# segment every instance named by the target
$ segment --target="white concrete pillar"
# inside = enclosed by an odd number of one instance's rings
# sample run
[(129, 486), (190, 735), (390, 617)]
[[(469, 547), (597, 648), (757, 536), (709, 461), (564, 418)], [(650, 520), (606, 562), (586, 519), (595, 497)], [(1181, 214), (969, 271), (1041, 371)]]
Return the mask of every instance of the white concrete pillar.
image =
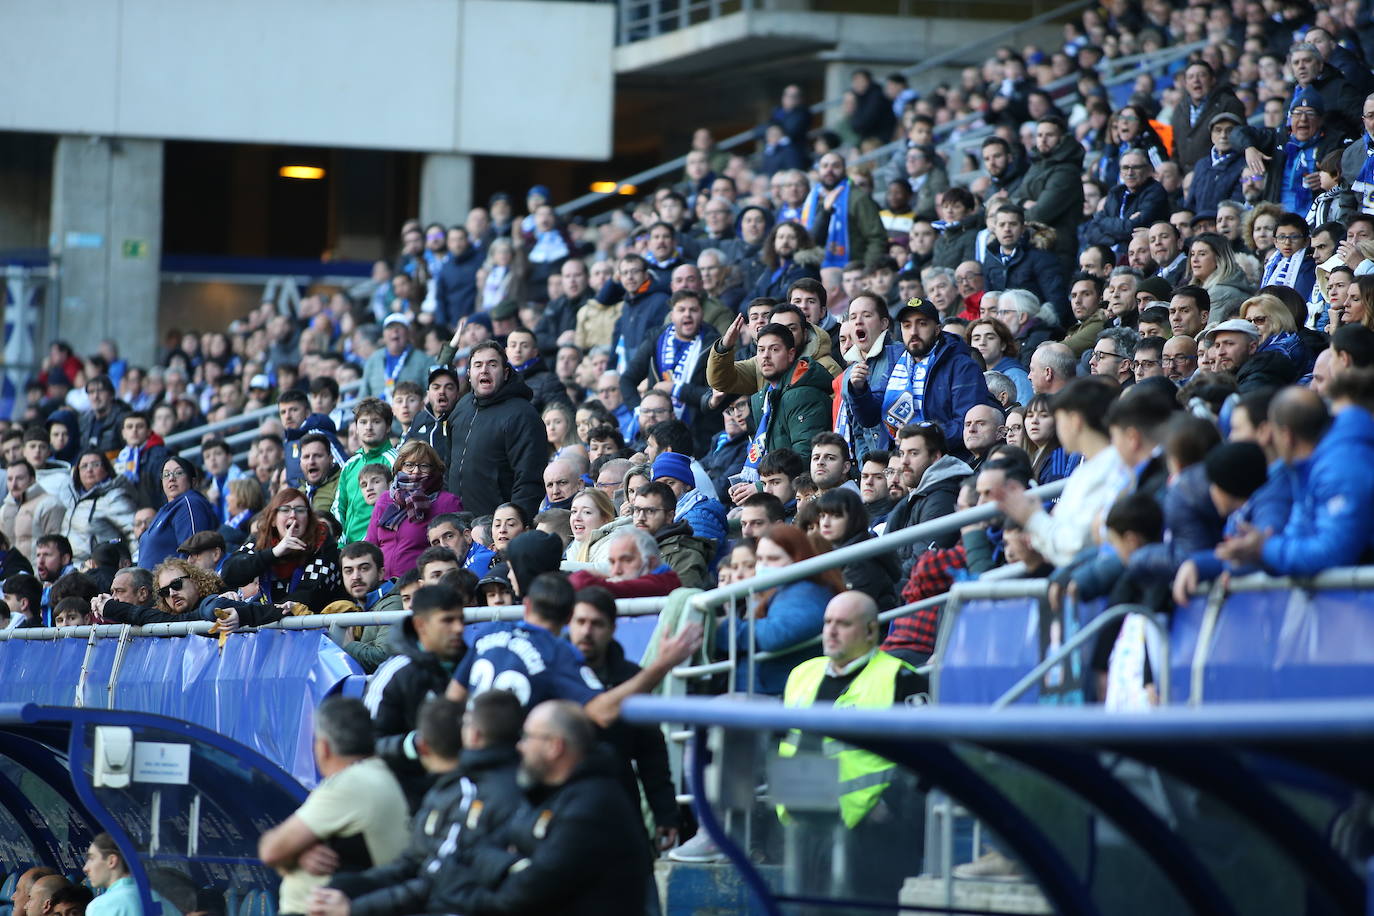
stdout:
[(154, 360), (160, 339), (159, 302), (164, 146), (160, 140), (112, 139), (82, 136), (60, 136), (54, 155), (49, 249), (58, 265), (60, 300), (57, 330), (80, 354), (92, 353), (104, 337), (118, 340), (123, 355), (134, 363), (147, 364)]
[(472, 205), (473, 159), (470, 155), (430, 153), (424, 156), (421, 169), (419, 217), (423, 223), (438, 222), (448, 226), (462, 225)]

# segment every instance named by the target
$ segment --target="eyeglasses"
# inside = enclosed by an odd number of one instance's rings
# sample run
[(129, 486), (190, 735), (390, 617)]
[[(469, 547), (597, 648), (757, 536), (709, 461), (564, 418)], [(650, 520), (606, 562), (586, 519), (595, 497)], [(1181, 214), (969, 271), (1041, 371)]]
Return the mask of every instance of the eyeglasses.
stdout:
[(609, 492), (613, 492), (618, 489), (620, 485), (620, 481), (611, 481), (609, 482), (598, 482), (594, 485), (597, 489)]
[(1142, 359), (1135, 359), (1136, 366), (1142, 369), (1150, 369), (1155, 368), (1161, 365), (1160, 360)]
[(748, 401), (741, 401), (736, 403), (729, 405), (724, 408), (724, 412), (735, 415), (747, 415), (750, 410), (750, 405)]
[(1303, 240), (1307, 237), (1300, 234), (1277, 234), (1273, 237), (1276, 241), (1287, 242), (1295, 242)]
[(434, 471), (434, 465), (428, 463), (408, 462), (402, 463), (402, 471), (407, 473), (430, 472)]
[(1134, 165), (1122, 164), (1119, 168), (1120, 171), (1125, 172), (1133, 172), (1146, 170), (1147, 166), (1143, 165)]
[(165, 481), (172, 480), (179, 478), (183, 478), (188, 476), (186, 471), (182, 469), (177, 469), (173, 471), (165, 472), (161, 475), (161, 479)]
[(1094, 363), (1104, 359), (1111, 358), (1122, 359), (1120, 355), (1113, 352), (1102, 351), (1094, 350), (1091, 355), (1089, 361)]
[(642, 416), (661, 416), (669, 414), (671, 412), (670, 408), (663, 407), (659, 408), (654, 408), (641, 406), (637, 412)]
[(308, 514), (309, 510), (307, 506), (296, 506), (284, 505), (278, 507), (276, 511), (277, 515), (286, 515), (293, 514), (299, 516), (304, 516)]
[(157, 595), (165, 599), (170, 596), (171, 593), (179, 591), (183, 588), (185, 581), (185, 577), (178, 577), (157, 590)]
[(664, 510), (661, 506), (657, 507), (637, 506), (632, 508), (631, 512), (633, 517), (648, 516), (655, 515), (663, 512)]

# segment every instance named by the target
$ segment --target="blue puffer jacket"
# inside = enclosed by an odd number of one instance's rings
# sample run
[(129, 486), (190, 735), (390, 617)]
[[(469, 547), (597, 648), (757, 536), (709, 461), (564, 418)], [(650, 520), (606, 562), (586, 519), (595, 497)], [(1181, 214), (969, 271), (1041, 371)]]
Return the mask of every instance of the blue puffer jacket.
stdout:
[(1297, 333), (1284, 331), (1272, 336), (1260, 345), (1255, 353), (1268, 352), (1278, 352), (1286, 356), (1298, 369), (1298, 376), (1307, 375), (1311, 373), (1315, 360), (1315, 354), (1311, 353)]
[[(987, 389), (982, 371), (972, 357), (968, 346), (959, 336), (941, 331), (942, 339), (937, 344), (935, 357), (928, 373), (924, 391), (923, 418), (940, 426), (952, 448), (958, 447), (962, 441), (963, 419), (968, 410), (981, 404), (999, 406)], [(878, 428), (885, 448), (892, 442), (883, 426), (883, 403), (885, 388), (872, 385), (866, 390), (857, 390), (847, 383), (846, 387), (858, 423), (865, 428)], [(891, 367), (905, 356), (904, 344), (891, 344), (884, 353)]]
[(1374, 418), (1362, 408), (1349, 407), (1338, 414), (1310, 458), (1293, 465), (1293, 507), (1284, 531), (1270, 538), (1263, 547), (1262, 561), (1267, 571), (1275, 575), (1311, 576), (1326, 569), (1356, 564), (1374, 542), (1374, 475), (1355, 471), (1374, 466)]
[[(1290, 469), (1281, 460), (1269, 464), (1267, 480), (1241, 508), (1228, 517), (1223, 533), (1223, 540), (1240, 532), (1243, 525), (1262, 530), (1281, 531), (1291, 513), (1293, 478)], [(1198, 568), (1200, 581), (1212, 581), (1224, 571), (1240, 574), (1256, 571), (1252, 567), (1227, 564), (1217, 557), (1213, 549), (1208, 549), (1194, 554), (1191, 558)]]
[(686, 521), (691, 527), (694, 535), (714, 542), (715, 550), (711, 565), (713, 571), (724, 554), (728, 545), (728, 533), (727, 514), (724, 505), (705, 490), (699, 492), (705, 492), (708, 498), (697, 502), (684, 513), (679, 516), (678, 520)]
[(1127, 567), (1138, 582), (1152, 578), (1171, 580), (1179, 567), (1193, 553), (1215, 547), (1221, 539), (1224, 523), (1210, 497), (1209, 484), (1205, 466), (1197, 464), (1182, 471), (1166, 490), (1163, 499), (1164, 516), (1169, 537), (1165, 542), (1144, 545), (1132, 555)]
[[(771, 652), (786, 648), (821, 634), (825, 606), (834, 594), (830, 588), (804, 579), (781, 587), (773, 597), (765, 617), (753, 621), (755, 650)], [(781, 696), (788, 676), (795, 665), (817, 654), (817, 647), (809, 646), (781, 657), (755, 663), (754, 693)], [(750, 619), (742, 619), (737, 622), (736, 643), (739, 649), (736, 681), (737, 689), (743, 690), (748, 681), (749, 657)]]

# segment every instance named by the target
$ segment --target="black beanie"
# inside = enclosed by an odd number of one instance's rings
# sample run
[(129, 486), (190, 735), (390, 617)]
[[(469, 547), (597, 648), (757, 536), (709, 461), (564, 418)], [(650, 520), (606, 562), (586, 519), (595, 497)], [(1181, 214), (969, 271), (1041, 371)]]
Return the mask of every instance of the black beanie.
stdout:
[(1265, 456), (1261, 448), (1253, 442), (1228, 442), (1216, 447), (1206, 456), (1205, 463), (1208, 480), (1228, 494), (1246, 500), (1267, 481), (1267, 468)]

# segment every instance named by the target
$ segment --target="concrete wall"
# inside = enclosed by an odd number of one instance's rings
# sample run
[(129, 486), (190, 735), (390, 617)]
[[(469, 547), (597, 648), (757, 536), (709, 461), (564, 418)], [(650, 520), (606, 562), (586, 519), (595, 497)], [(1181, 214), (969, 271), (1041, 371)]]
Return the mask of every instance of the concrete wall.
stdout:
[(507, 0), (239, 0), (227, 4), (178, 0), (6, 0), (0, 8), (0, 59), (6, 62), (5, 90), (0, 93), (0, 129), (49, 133), (231, 141), (604, 160), (611, 153), (613, 6), (609, 4)]

